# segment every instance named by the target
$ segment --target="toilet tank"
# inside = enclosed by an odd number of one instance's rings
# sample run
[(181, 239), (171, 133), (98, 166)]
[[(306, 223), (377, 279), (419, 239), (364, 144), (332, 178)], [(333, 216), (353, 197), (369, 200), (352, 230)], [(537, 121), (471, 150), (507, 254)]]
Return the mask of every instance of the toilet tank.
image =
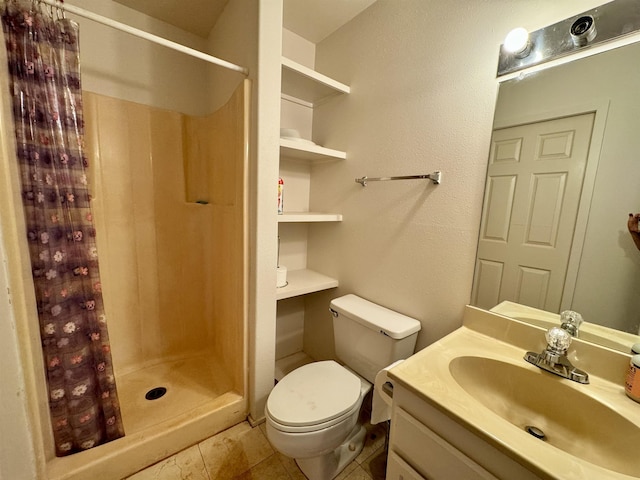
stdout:
[(379, 371), (397, 360), (406, 359), (414, 353), (417, 336), (421, 326), (419, 321), (366, 300), (353, 294), (349, 294), (332, 300), (330, 304), (330, 310), (333, 316), (334, 340), (336, 355), (340, 361), (373, 384), (375, 377)]

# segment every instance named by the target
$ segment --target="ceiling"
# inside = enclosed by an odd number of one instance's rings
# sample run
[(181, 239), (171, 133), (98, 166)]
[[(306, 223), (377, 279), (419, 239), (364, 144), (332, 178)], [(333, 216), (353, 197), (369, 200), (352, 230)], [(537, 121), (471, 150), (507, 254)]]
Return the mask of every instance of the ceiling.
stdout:
[[(283, 0), (284, 6), (284, 16), (283, 21), (284, 27), (314, 43), (319, 42), (356, 16), (377, 0)], [(207, 37), (229, 0), (112, 0), (121, 4), (201, 37)]]
[(115, 2), (126, 6), (201, 37), (206, 38), (229, 0), (118, 0), (114, 0)]
[(348, 22), (377, 0), (284, 0), (284, 7), (283, 24), (285, 28), (316, 44)]

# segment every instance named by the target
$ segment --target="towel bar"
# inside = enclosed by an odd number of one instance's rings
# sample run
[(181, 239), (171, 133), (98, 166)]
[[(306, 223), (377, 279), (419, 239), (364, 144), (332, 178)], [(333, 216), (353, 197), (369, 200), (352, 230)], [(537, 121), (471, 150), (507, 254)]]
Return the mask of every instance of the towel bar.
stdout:
[(430, 179), (435, 184), (440, 184), (442, 175), (440, 171), (436, 171), (430, 174), (416, 175), (404, 176), (384, 177), (370, 178), (365, 176), (360, 178), (356, 178), (355, 181), (365, 187), (368, 182), (375, 181), (403, 180), (408, 179)]

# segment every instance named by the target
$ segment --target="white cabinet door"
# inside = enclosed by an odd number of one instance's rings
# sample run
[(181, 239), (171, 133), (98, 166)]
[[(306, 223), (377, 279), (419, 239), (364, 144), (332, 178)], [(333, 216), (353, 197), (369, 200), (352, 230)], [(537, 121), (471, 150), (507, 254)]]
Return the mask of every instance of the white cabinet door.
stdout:
[(389, 452), (387, 463), (386, 480), (427, 480), (418, 473), (408, 464), (401, 458), (393, 452)]
[[(498, 480), (496, 477), (401, 408), (395, 407), (392, 423), (393, 433), (392, 437), (391, 452), (402, 458), (409, 465), (413, 471), (418, 472), (425, 478), (431, 480), (450, 480), (454, 479), (477, 480)], [(408, 476), (408, 479), (421, 478)], [(389, 477), (400, 479), (401, 477)]]

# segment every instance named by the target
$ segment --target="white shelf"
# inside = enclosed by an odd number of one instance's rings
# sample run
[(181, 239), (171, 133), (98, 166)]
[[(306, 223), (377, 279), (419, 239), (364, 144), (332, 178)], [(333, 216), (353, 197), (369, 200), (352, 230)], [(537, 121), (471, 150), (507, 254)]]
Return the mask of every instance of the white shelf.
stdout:
[(346, 159), (346, 152), (330, 149), (312, 143), (294, 140), (290, 140), (285, 138), (280, 138), (280, 150), (281, 156), (301, 160), (313, 162), (340, 160)]
[(332, 278), (313, 271), (304, 269), (306, 270), (299, 270), (289, 271), (287, 274), (288, 285), (287, 286), (276, 289), (276, 299), (279, 300), (290, 298), (336, 287), (338, 286), (338, 281)]
[(310, 212), (286, 212), (283, 214), (278, 215), (278, 223), (300, 223), (323, 222), (340, 222), (343, 218), (341, 214)]
[(331, 78), (317, 72), (312, 69), (291, 60), (282, 56), (282, 93), (310, 103), (315, 104), (326, 98), (337, 94), (350, 93), (350, 87)]

